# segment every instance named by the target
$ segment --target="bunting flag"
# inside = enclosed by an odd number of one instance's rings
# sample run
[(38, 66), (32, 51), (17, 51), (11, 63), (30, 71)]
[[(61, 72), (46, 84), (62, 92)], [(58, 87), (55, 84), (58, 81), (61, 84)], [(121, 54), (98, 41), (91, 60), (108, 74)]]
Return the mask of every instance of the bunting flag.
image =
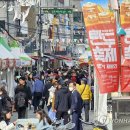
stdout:
[(121, 36), (121, 41), (122, 53), (120, 54), (122, 54), (121, 58), (122, 56), (121, 69), (121, 91), (124, 92), (130, 92), (130, 9), (129, 11), (130, 5), (130, 1), (123, 0), (121, 4), (120, 16), (121, 18), (121, 26), (124, 30), (126, 33), (126, 35), (125, 36)]
[[(96, 73), (97, 75), (100, 92), (101, 93), (117, 92), (118, 91), (119, 81), (120, 62), (119, 55), (118, 43), (116, 35), (116, 21), (114, 17), (114, 13), (110, 11), (107, 7), (108, 3), (108, 0), (103, 0), (105, 1), (99, 0), (84, 0), (82, 4), (82, 8), (84, 17), (85, 25), (87, 30), (89, 43), (91, 48), (94, 65), (96, 69)], [(89, 3), (86, 2), (90, 1), (89, 2)], [(94, 2), (96, 3), (91, 3)]]

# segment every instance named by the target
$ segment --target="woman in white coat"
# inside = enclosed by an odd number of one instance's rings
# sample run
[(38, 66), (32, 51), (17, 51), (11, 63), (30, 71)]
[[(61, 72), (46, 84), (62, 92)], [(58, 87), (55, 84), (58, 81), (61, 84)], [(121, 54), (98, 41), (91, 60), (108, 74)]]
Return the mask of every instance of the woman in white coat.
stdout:
[(7, 110), (5, 110), (5, 112), (4, 110), (0, 116), (0, 129), (3, 130), (15, 130), (15, 124), (17, 123), (13, 122), (15, 123), (10, 123), (11, 116), (11, 112)]

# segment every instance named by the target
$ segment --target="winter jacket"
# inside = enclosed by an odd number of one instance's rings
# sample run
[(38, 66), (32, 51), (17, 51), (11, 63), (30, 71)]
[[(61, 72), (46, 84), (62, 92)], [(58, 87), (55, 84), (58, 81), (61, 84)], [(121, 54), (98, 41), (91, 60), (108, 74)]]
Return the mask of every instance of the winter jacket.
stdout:
[(85, 86), (85, 84), (83, 84), (79, 86), (78, 85), (77, 89), (79, 93), (80, 93), (83, 100), (91, 100), (92, 98), (92, 94), (90, 86), (88, 85)]
[(49, 91), (47, 91), (51, 88), (52, 84), (53, 83), (49, 82), (45, 84), (45, 87), (43, 93), (43, 97), (45, 97), (48, 102), (49, 95)]
[[(30, 88), (25, 85), (26, 86), (17, 86), (17, 88), (15, 90), (15, 96), (20, 92), (22, 92), (26, 94), (26, 100), (25, 98), (26, 106), (27, 108), (28, 106), (28, 101), (32, 99), (31, 91)], [(17, 110), (17, 101), (15, 99), (15, 106)]]
[(1, 121), (0, 124), (0, 129), (3, 130), (15, 130), (15, 127), (13, 123), (12, 123), (8, 125), (7, 125), (5, 121)]
[[(5, 94), (6, 95), (1, 95), (0, 98), (0, 112), (3, 112), (1, 111), (6, 109), (7, 110), (11, 110), (12, 108), (11, 98), (7, 95)], [(6, 99), (7, 101), (8, 99), (8, 105), (7, 103)]]
[(75, 112), (81, 113), (83, 104), (83, 100), (82, 100), (81, 96), (77, 90), (74, 90), (71, 95), (71, 111), (72, 113)]
[(38, 80), (35, 81), (33, 87), (33, 91), (32, 89), (33, 93), (32, 91), (33, 95), (35, 92), (41, 92), (43, 95), (44, 86), (42, 81), (38, 79)]
[(32, 93), (33, 92), (33, 88), (34, 82), (33, 80), (29, 80), (27, 81), (27, 85), (30, 89)]
[(71, 102), (70, 104), (71, 98), (71, 96), (67, 88), (66, 87), (62, 87), (61, 89), (56, 92), (55, 99), (55, 109), (58, 111), (63, 112), (67, 112), (70, 108), (70, 106)]

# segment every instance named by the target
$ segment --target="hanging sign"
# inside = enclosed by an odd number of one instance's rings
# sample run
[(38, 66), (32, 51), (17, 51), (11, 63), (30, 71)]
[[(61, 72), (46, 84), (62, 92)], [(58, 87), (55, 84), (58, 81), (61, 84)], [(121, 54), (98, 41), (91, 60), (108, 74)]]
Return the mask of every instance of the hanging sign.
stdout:
[(120, 8), (121, 6), (120, 13), (121, 23), (121, 27), (125, 30), (126, 34), (125, 36), (121, 36), (121, 45), (122, 49), (120, 50), (122, 50), (121, 55), (122, 53), (121, 58), (122, 56), (121, 67), (121, 91), (124, 92), (130, 92), (130, 1), (122, 0), (121, 4)]
[(50, 13), (51, 14), (72, 14), (73, 12), (73, 10), (71, 9), (60, 9), (54, 8), (52, 9), (43, 9), (43, 13), (46, 14)]
[[(96, 70), (96, 72), (98, 80), (98, 84), (100, 89), (100, 93), (118, 92), (119, 80), (119, 72), (120, 68), (119, 64), (120, 64), (119, 56), (119, 52), (117, 39), (116, 34), (116, 22), (114, 17), (114, 13), (112, 12), (108, 9), (105, 9), (107, 8), (108, 1), (107, 0), (101, 1), (94, 1), (97, 3), (90, 3), (94, 0), (86, 0), (90, 2), (88, 4), (85, 0), (84, 3), (83, 2), (82, 7), (84, 18), (86, 29), (87, 29), (88, 37), (89, 42), (92, 53), (93, 60)], [(107, 7), (105, 8), (103, 8), (103, 7)]]

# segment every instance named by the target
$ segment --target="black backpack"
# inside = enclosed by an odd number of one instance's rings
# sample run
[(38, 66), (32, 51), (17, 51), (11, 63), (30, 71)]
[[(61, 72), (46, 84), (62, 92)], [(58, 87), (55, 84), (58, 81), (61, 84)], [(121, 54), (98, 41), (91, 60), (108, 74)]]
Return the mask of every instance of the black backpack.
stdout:
[(17, 107), (20, 108), (26, 107), (26, 93), (22, 92), (20, 92), (17, 94), (16, 95), (15, 99)]
[(10, 98), (8, 97), (6, 97), (5, 100), (5, 109), (7, 109), (11, 111), (12, 109), (12, 102)]

